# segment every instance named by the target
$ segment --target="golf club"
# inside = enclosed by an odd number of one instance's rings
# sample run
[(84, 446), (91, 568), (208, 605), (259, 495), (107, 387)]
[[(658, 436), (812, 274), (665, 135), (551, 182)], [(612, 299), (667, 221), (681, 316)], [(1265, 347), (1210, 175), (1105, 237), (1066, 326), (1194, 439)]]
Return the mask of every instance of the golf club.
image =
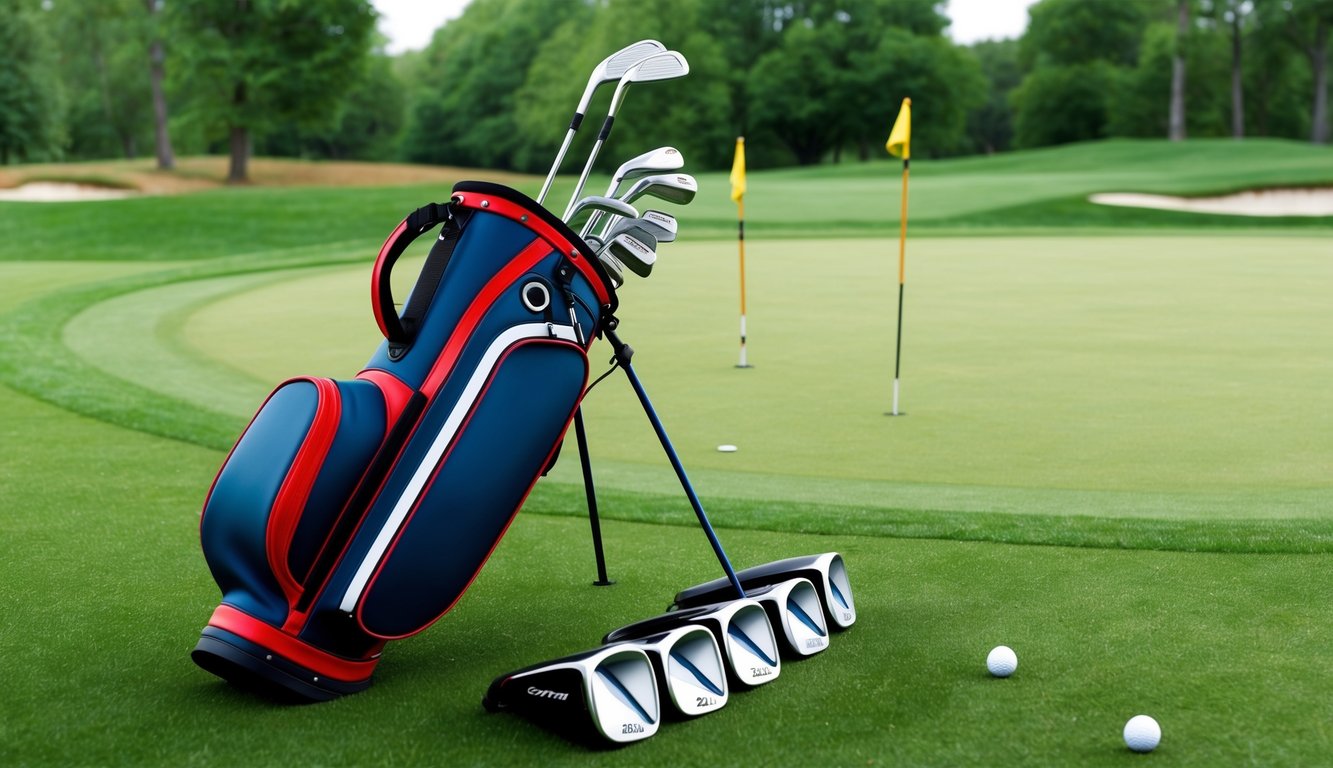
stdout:
[(653, 667), (645, 650), (628, 644), (616, 644), (542, 663), (500, 676), (493, 681), (482, 700), (483, 706), (490, 712), (512, 711), (578, 740), (606, 741), (626, 743), (648, 738), (657, 732), (660, 722), (660, 702)]
[(780, 655), (772, 626), (762, 605), (754, 599), (738, 599), (729, 602), (671, 612), (616, 629), (606, 635), (603, 642), (614, 643), (646, 638), (677, 627), (693, 624), (704, 626), (712, 633), (723, 653), (732, 681), (749, 689), (776, 679), (780, 673)]
[[(856, 622), (855, 605), (845, 563), (841, 555), (834, 551), (822, 554), (791, 558), (760, 565), (737, 572), (736, 577), (748, 595), (751, 589), (779, 583), (797, 577), (808, 578), (815, 587), (832, 628), (838, 630), (846, 629)], [(734, 588), (730, 579), (719, 579), (682, 590), (675, 596), (674, 609), (684, 609), (731, 598), (734, 594)]]
[[(611, 240), (617, 235), (626, 231), (640, 231), (651, 235), (656, 244), (669, 243), (675, 240), (676, 234), (674, 227), (667, 227), (660, 223), (660, 219), (649, 219), (646, 215), (638, 218), (623, 218), (615, 215), (605, 230), (594, 236), (589, 235), (589, 239), (598, 239), (604, 242)], [(675, 223), (673, 218), (671, 224)]]
[(592, 97), (597, 88), (606, 83), (620, 80), (628, 69), (650, 55), (666, 50), (664, 45), (655, 40), (647, 39), (632, 44), (613, 53), (598, 64), (591, 73), (583, 93), (572, 118), (565, 137), (537, 198), (538, 204), (543, 203), (575, 134), (579, 128)]
[(630, 84), (637, 82), (647, 82), (676, 79), (689, 73), (689, 66), (684, 56), (672, 50), (650, 55), (628, 69), (620, 79), (611, 101), (607, 116), (582, 171), (563, 218), (568, 220), (572, 208), (581, 193), (602, 146), (609, 135), (613, 126), (615, 115), (624, 98)]
[(603, 246), (603, 250), (640, 277), (649, 277), (656, 259), (655, 241), (649, 233), (637, 227), (629, 227), (627, 231), (621, 232)]
[(678, 228), (677, 218), (669, 214), (654, 210), (648, 210), (641, 215), (640, 220), (646, 223), (654, 225), (660, 233), (656, 235), (659, 244), (672, 242), (676, 239)]
[(604, 212), (634, 218), (638, 218), (638, 212), (633, 206), (616, 199), (603, 196), (587, 196), (571, 206), (564, 219), (572, 229), (581, 216), (585, 214), (591, 215), (596, 212)]
[(706, 627), (691, 624), (630, 643), (646, 652), (652, 665), (663, 700), (671, 705), (668, 712), (681, 717), (693, 717), (720, 709), (728, 702), (727, 675), (719, 646), (712, 633)]
[(624, 284), (624, 273), (625, 267), (621, 262), (608, 252), (602, 251), (598, 253), (598, 259), (606, 269), (612, 281), (614, 287), (619, 288)]
[(829, 644), (829, 634), (820, 601), (815, 588), (808, 579), (798, 577), (781, 583), (749, 590), (748, 594), (763, 605), (775, 630), (775, 634), (780, 634), (785, 642), (784, 646), (791, 656), (799, 658), (815, 654), (826, 649)]

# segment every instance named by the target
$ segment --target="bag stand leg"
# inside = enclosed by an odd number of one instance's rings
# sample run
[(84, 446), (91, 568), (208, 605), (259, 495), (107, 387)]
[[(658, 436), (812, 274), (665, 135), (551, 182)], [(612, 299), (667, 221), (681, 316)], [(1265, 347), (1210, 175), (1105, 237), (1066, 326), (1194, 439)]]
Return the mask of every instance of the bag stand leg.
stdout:
[(614, 331), (615, 323), (613, 318), (604, 330), (604, 335), (611, 345), (616, 362), (625, 372), (669, 459), (703, 529), (728, 579), (736, 591), (739, 598), (745, 598), (746, 594), (716, 535), (655, 410), (631, 365), (633, 349), (621, 341)]
[(577, 443), (580, 455), (584, 484), (597, 569), (597, 580), (592, 583), (596, 586), (612, 586), (615, 582), (608, 579), (606, 568), (595, 489), (584, 422), (580, 408), (575, 412), (574, 421)]

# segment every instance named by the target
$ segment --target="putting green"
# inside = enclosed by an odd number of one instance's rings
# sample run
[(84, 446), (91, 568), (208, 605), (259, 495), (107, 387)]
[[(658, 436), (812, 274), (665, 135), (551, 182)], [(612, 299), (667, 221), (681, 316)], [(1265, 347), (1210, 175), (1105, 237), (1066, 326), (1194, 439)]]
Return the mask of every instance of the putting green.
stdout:
[[(751, 241), (748, 255), (750, 370), (736, 370), (736, 261), (733, 243), (679, 243), (666, 248), (651, 281), (635, 281), (623, 290), (622, 335), (639, 351), (634, 363), (702, 494), (877, 508), (1171, 518), (1326, 518), (1333, 499), (1327, 468), (1333, 461), (1333, 397), (1324, 385), (1333, 375), (1333, 312), (1321, 288), (1333, 274), (1326, 240), (1314, 238), (1174, 237), (1074, 238), (924, 239), (910, 244), (903, 363), (903, 418), (885, 417), (890, 405), (896, 302), (896, 243), (881, 240)], [(141, 363), (112, 353), (118, 321), (152, 329), (153, 351), (172, 374), (143, 384), (183, 399), (212, 403), (246, 417), (275, 383), (295, 374), (352, 376), (378, 339), (367, 305), (366, 266), (311, 269), (193, 281), (128, 294), (88, 309), (66, 328), (66, 342), (98, 367), (132, 380)], [(586, 406), (599, 483), (615, 488), (671, 493), (675, 482), (629, 387), (618, 374), (592, 392)], [(577, 462), (567, 459), (552, 476), (559, 483), (578, 483)], [(592, 352), (595, 367), (610, 355), (601, 342)], [(740, 446), (735, 454), (715, 451), (724, 442)]]

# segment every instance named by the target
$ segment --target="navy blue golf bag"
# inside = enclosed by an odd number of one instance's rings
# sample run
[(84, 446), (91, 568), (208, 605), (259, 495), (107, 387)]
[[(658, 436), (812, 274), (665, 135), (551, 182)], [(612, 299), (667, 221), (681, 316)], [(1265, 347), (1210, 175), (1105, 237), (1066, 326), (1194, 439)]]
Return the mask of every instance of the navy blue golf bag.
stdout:
[[(449, 204), (431, 204), (410, 214), (386, 240), (373, 269), (371, 303), (385, 340), (355, 380), (302, 377), (283, 383), (272, 393), (238, 440), (213, 483), (201, 517), (201, 541), (206, 560), (223, 595), (191, 657), (201, 666), (234, 683), (298, 700), (325, 700), (367, 688), (385, 642), (418, 633), (444, 615), (470, 585), (542, 472), (548, 469), (584, 394), (588, 376), (587, 349), (615, 308), (613, 285), (593, 253), (565, 224), (526, 196), (498, 184), (458, 183)], [(442, 227), (401, 314), (395, 308), (390, 282), (391, 268), (410, 242), (438, 225)]]

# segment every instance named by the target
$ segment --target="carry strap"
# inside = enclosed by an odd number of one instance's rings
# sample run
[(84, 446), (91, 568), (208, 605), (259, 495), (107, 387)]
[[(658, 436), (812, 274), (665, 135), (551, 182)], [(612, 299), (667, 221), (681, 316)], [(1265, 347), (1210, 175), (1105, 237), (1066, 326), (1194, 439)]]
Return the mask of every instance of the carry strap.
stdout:
[[(389, 352), (391, 359), (399, 359), (410, 346), (415, 337), (421, 320), (433, 299), (470, 212), (456, 209), (450, 204), (431, 203), (416, 210), (402, 221), (382, 246), (372, 273), (372, 304), (377, 323), (390, 346)], [(390, 280), (392, 266), (416, 237), (442, 223), (443, 227), (427, 258), (405, 309), (401, 315), (396, 311)]]

